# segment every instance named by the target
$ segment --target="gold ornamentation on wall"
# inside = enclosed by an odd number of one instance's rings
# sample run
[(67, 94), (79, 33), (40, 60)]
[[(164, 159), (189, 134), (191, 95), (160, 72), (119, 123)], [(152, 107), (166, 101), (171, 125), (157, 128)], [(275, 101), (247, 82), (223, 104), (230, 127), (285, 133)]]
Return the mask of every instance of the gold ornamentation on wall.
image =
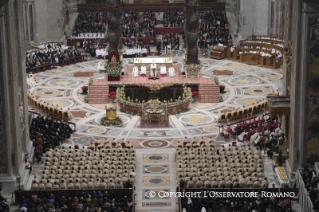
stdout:
[(269, 113), (271, 117), (275, 116), (276, 115), (281, 116), (283, 115), (290, 116), (290, 108), (288, 107), (268, 107)]

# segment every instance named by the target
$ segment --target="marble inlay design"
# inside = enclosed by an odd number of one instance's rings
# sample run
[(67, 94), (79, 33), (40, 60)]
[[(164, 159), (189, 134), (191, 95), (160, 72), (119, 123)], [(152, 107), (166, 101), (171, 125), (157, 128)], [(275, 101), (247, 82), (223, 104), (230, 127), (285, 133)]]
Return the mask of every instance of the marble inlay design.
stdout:
[(223, 66), (227, 67), (231, 67), (231, 68), (243, 71), (249, 72), (251, 69), (249, 66), (243, 64), (237, 63), (228, 63)]
[(107, 134), (110, 135), (115, 136), (119, 135), (122, 130), (123, 129), (111, 129), (113, 130), (109, 130)]
[(246, 93), (257, 96), (265, 96), (272, 93), (272, 89), (268, 87), (256, 86), (257, 87), (252, 87), (244, 88), (242, 89), (244, 93)]
[(133, 130), (132, 132), (131, 130), (130, 136), (135, 137), (139, 137), (144, 135), (144, 132), (139, 130)]
[(87, 130), (87, 133), (94, 134), (101, 134), (106, 132), (106, 129), (100, 128), (91, 128)]
[(79, 82), (74, 80), (66, 79), (57, 79), (55, 80), (50, 80), (48, 83), (48, 85), (52, 86), (63, 87), (71, 87), (76, 86)]
[(263, 77), (267, 79), (268, 80), (272, 80), (270, 81), (274, 80), (277, 80), (282, 79), (282, 76), (281, 76), (274, 74), (269, 74), (271, 75), (267, 75)]
[(146, 174), (153, 174), (158, 173), (156, 174), (163, 173), (161, 174), (166, 173), (166, 174), (169, 173), (169, 166), (167, 165), (143, 165), (143, 173)]
[(255, 78), (251, 77), (247, 77), (243, 76), (244, 77), (238, 77), (228, 80), (228, 82), (236, 86), (241, 86), (254, 85), (259, 83), (259, 80)]
[(168, 176), (143, 176), (142, 178), (142, 182), (143, 186), (170, 186), (170, 177)]
[(171, 136), (179, 136), (180, 134), (181, 133), (177, 130), (169, 130), (171, 131), (166, 131), (166, 135)]
[(246, 106), (247, 105), (252, 105), (252, 104), (257, 102), (257, 101), (261, 99), (258, 98), (241, 98), (234, 100), (234, 103), (238, 105)]
[(89, 143), (94, 141), (95, 140), (91, 137), (85, 136), (81, 136), (83, 137), (73, 137), (72, 140), (74, 143), (81, 144), (89, 144)]
[(201, 114), (189, 114), (191, 115), (186, 115), (179, 118), (180, 121), (188, 125), (204, 124), (208, 124), (214, 121), (214, 118), (207, 115)]
[(36, 96), (47, 98), (59, 96), (61, 96), (65, 93), (63, 91), (56, 89), (50, 88), (46, 88), (44, 89), (38, 89), (35, 93)]
[(70, 107), (74, 105), (74, 102), (70, 100), (64, 99), (58, 99), (56, 100), (46, 100), (46, 102), (54, 105), (58, 105), (58, 107), (61, 107), (66, 108)]
[(155, 137), (159, 137), (166, 136), (166, 135), (165, 131), (145, 131), (144, 134), (144, 136)]
[(143, 162), (146, 163), (159, 163), (157, 162), (164, 163), (169, 162), (169, 155), (167, 154), (143, 154)]
[[(143, 194), (144, 194), (142, 198), (145, 199), (170, 199), (170, 197), (161, 197), (163, 196), (163, 192), (170, 192), (170, 189), (144, 189), (142, 190)], [(151, 195), (150, 197), (150, 192), (152, 192)]]
[(192, 129), (189, 129), (189, 132), (193, 135), (198, 135), (202, 133), (201, 130), (200, 130), (196, 128)]
[(212, 133), (219, 133), (219, 128), (217, 127), (210, 126), (208, 127), (203, 128), (204, 133), (205, 132)]
[[(141, 206), (146, 207), (160, 207), (171, 206), (171, 202), (146, 202), (141, 204), (143, 205)], [(165, 210), (166, 211), (161, 211), (155, 210), (157, 211), (147, 211), (150, 212), (168, 212)]]
[(145, 141), (144, 141), (140, 144), (144, 147), (153, 148), (158, 148), (165, 147), (169, 146), (169, 142), (164, 140), (147, 140)]

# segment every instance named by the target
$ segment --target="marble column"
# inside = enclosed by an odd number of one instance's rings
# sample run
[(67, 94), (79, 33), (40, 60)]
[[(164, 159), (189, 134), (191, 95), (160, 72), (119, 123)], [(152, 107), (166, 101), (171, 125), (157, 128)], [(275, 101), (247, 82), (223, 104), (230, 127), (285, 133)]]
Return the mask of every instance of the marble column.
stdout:
[(0, 181), (2, 184), (2, 193), (10, 193), (16, 189), (17, 181), (21, 184), (25, 183), (26, 179), (26, 171), (24, 165), (25, 155), (29, 153), (31, 149), (31, 143), (28, 138), (28, 129), (27, 104), (26, 91), (27, 91), (26, 82), (24, 54), (25, 54), (23, 27), (23, 17), (22, 2), (18, 0), (0, 0)]

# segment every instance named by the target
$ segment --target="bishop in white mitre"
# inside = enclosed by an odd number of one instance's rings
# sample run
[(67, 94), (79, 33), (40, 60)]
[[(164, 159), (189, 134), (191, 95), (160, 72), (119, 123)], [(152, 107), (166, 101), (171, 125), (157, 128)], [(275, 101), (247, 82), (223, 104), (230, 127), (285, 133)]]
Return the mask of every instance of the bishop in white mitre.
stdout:
[(138, 67), (136, 66), (133, 67), (132, 76), (134, 77), (138, 77), (139, 75)]
[(175, 70), (173, 66), (171, 65), (172, 66), (168, 69), (168, 73), (169, 77), (174, 77), (175, 75)]
[(163, 76), (167, 76), (166, 66), (162, 65), (160, 68), (160, 74), (163, 78)]
[(140, 74), (140, 76), (146, 76), (147, 73), (145, 64), (144, 63), (141, 67)]

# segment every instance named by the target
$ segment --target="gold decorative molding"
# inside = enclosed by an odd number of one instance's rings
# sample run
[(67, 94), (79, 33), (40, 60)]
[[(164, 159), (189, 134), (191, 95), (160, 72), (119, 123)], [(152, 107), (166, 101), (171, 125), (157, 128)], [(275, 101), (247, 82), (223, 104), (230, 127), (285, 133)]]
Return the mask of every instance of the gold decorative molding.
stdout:
[(268, 106), (269, 113), (271, 117), (275, 116), (276, 115), (281, 116), (283, 115), (290, 116), (290, 107), (274, 107)]

